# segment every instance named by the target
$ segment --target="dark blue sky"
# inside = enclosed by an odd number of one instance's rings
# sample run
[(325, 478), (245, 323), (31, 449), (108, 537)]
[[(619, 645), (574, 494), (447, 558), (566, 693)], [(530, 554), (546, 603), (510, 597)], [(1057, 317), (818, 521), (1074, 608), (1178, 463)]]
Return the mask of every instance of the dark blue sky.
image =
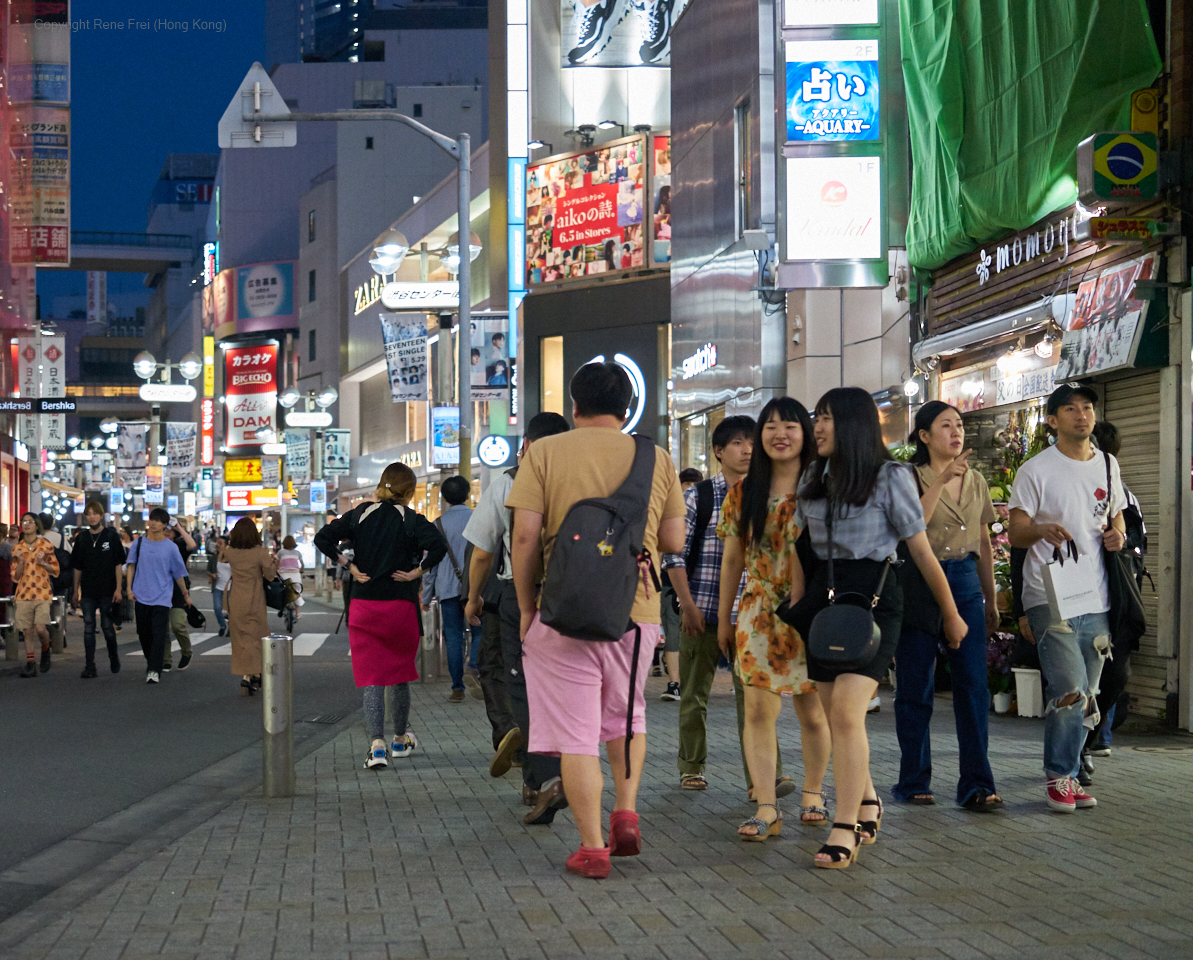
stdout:
[[(77, 230), (145, 231), (147, 201), (167, 153), (218, 152), (215, 126), (251, 63), (264, 58), (264, 0), (72, 0), (71, 17), (77, 27), (72, 34), (72, 227)], [(53, 296), (85, 291), (85, 274), (40, 270), (38, 282), (44, 316), (49, 313)], [(143, 275), (109, 274), (109, 291), (140, 289)], [(187, 29), (165, 29), (157, 22), (164, 18)], [(222, 29), (196, 27), (194, 21), (220, 24)]]

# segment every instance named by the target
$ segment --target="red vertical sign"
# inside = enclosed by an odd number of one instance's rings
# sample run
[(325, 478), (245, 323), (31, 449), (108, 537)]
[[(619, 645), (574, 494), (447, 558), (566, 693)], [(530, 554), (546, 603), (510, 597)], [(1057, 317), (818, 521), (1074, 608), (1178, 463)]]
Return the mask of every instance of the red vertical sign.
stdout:
[(234, 347), (225, 350), (225, 381), (226, 399), (225, 406), (227, 419), (226, 446), (230, 449), (259, 446), (263, 442), (258, 435), (264, 429), (276, 431), (275, 417), (277, 406), (277, 362), (278, 346), (276, 341), (257, 345)]
[(201, 444), (200, 449), (202, 466), (210, 466), (214, 464), (214, 448), (215, 444), (214, 427), (214, 399), (205, 397), (201, 401)]

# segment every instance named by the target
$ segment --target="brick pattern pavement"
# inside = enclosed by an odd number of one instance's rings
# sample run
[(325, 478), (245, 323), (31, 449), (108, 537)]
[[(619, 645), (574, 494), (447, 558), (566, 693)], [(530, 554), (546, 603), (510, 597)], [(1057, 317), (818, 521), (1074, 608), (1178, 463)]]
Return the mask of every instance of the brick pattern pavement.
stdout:
[[(815, 870), (810, 859), (827, 832), (798, 825), (798, 804), (787, 803), (784, 837), (759, 845), (736, 841), (735, 825), (750, 812), (740, 780), (729, 681), (720, 675), (710, 705), (710, 790), (681, 793), (674, 765), (676, 705), (657, 701), (662, 681), (649, 681), (650, 748), (640, 801), (645, 847), (639, 858), (616, 860), (606, 882), (569, 877), (562, 864), (579, 840), (570, 816), (561, 813), (553, 827), (524, 827), (516, 771), (498, 782), (487, 778), (488, 735), (481, 703), (447, 704), (444, 685), (415, 686), (412, 722), (422, 742), (419, 754), (378, 773), (361, 769), (366, 743), (360, 726), (342, 734), (298, 766), (299, 797), (274, 802), (250, 794), (139, 865), (119, 881), (20, 943), (9, 955), (22, 960), (209, 960), (299, 960), (404, 958), (666, 960), (697, 958), (902, 958), (1095, 960), (1193, 957), (1193, 843), (1187, 828), (1193, 737), (1118, 735), (1113, 756), (1100, 761), (1093, 789), (1101, 807), (1063, 817), (1046, 811), (1042, 794), (1040, 720), (992, 719), (992, 765), (1009, 809), (995, 815), (973, 815), (946, 804), (927, 808), (889, 805), (880, 839), (846, 872)], [(898, 768), (888, 690), (882, 712), (870, 719), (875, 780), (884, 795)], [(938, 700), (935, 727), (938, 798), (952, 796), (956, 749), (948, 700)], [(781, 719), (781, 742), (790, 770), (798, 777), (798, 731), (789, 708)]]

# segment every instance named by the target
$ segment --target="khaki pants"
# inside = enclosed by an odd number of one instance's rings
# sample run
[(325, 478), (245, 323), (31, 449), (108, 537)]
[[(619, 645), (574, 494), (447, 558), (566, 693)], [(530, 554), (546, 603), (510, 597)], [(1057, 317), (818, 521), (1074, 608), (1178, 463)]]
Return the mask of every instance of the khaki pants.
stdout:
[[(170, 629), (179, 644), (182, 656), (192, 656), (192, 647), (189, 635), (189, 625), (187, 619), (187, 612), (185, 608), (171, 608), (169, 616)], [(172, 643), (167, 642), (163, 660), (163, 666), (168, 667), (172, 666)]]
[[(681, 632), (679, 646), (679, 665), (681, 692), (679, 726), (679, 753), (677, 766), (681, 774), (696, 774), (704, 772), (707, 758), (707, 704), (712, 684), (721, 654), (717, 641), (716, 624), (710, 624), (705, 631), (694, 637)], [(744, 696), (739, 678), (733, 673), (739, 745), (747, 788), (753, 787), (741, 742), (744, 725)], [(777, 751), (776, 777), (783, 777), (781, 752)]]

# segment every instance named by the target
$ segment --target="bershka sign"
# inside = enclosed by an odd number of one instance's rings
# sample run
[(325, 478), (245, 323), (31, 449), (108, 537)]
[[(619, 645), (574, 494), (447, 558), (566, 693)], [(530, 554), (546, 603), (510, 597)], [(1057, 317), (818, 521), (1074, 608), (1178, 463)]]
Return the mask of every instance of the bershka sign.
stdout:
[(682, 361), (682, 379), (687, 380), (717, 365), (717, 348), (713, 343), (708, 343), (699, 349), (696, 353)]
[(278, 345), (276, 340), (253, 345), (228, 348), (225, 352), (226, 415), (227, 419), (226, 446), (230, 449), (259, 446), (262, 441), (258, 434), (263, 430), (276, 431), (275, 419), (277, 407), (277, 361)]

